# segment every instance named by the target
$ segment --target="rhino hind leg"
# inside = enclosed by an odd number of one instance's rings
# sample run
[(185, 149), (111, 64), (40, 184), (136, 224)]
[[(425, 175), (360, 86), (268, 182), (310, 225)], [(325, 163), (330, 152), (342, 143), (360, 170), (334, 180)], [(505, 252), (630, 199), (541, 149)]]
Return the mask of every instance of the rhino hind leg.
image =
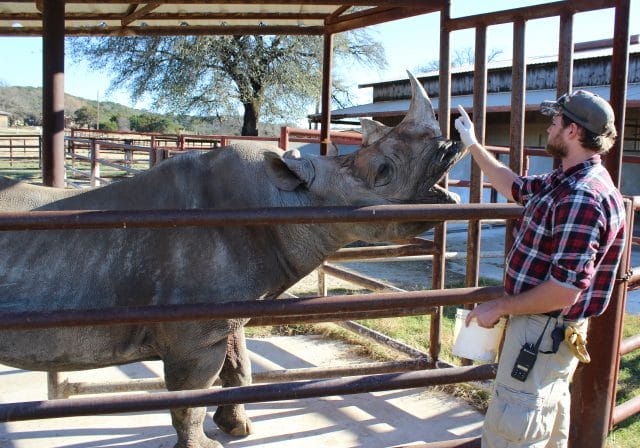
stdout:
[[(223, 364), (226, 350), (226, 338), (212, 346), (204, 347), (199, 350), (190, 351), (191, 356), (188, 360), (180, 356), (174, 357), (170, 354), (163, 358), (164, 364), (165, 381), (168, 391), (196, 389), (206, 389), (212, 385)], [(174, 448), (223, 448), (220, 443), (208, 437), (204, 432), (203, 425), (206, 412), (206, 407), (194, 407), (190, 408), (174, 408), (170, 410), (173, 426), (177, 434), (178, 440)]]
[[(250, 361), (245, 341), (244, 328), (240, 328), (228, 336), (226, 355), (224, 363), (220, 374), (220, 378), (224, 387), (228, 387), (243, 386), (251, 384), (251, 374)], [(234, 436), (247, 436), (253, 432), (252, 423), (246, 414), (245, 409), (243, 404), (232, 404), (230, 405), (223, 405), (218, 407), (213, 417), (215, 424), (223, 431)]]

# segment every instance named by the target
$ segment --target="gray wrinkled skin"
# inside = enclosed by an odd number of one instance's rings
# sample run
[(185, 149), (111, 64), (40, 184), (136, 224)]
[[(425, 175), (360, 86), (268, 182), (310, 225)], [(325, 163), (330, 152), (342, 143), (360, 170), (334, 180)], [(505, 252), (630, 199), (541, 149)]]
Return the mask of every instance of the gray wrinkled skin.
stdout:
[[(284, 225), (246, 227), (0, 232), (0, 312), (78, 309), (251, 300), (277, 297), (339, 248), (355, 240), (390, 241), (414, 236), (431, 227), (433, 223)], [(54, 190), (6, 181), (0, 181), (0, 206), (5, 210), (34, 209), (48, 210), (103, 209), (107, 210), (212, 208), (227, 209), (296, 206), (360, 206), (413, 203), (456, 203), (458, 198), (434, 184), (464, 155), (460, 145), (442, 139), (428, 96), (412, 75), (413, 96), (411, 108), (404, 120), (394, 129), (369, 120), (363, 122), (363, 147), (352, 154), (332, 157), (303, 156), (250, 143), (234, 145), (204, 154), (186, 154), (167, 161), (136, 177), (82, 193)], [(242, 328), (244, 320), (10, 331), (0, 331), (0, 362), (28, 370), (69, 371), (159, 358), (163, 360), (168, 390), (208, 388), (219, 375), (225, 386), (249, 385), (251, 374)], [(220, 447), (202, 431), (205, 408), (171, 409), (179, 447)], [(213, 420), (224, 430), (237, 436), (251, 433), (251, 424), (240, 404), (218, 407)]]

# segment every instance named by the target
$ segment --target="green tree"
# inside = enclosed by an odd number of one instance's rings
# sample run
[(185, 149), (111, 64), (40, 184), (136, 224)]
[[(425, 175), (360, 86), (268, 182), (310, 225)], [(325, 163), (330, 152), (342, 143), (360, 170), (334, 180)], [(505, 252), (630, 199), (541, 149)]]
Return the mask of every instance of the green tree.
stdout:
[(97, 111), (94, 107), (89, 105), (81, 107), (74, 112), (74, 119), (75, 123), (81, 127), (89, 127), (96, 124), (97, 115)]
[[(133, 98), (148, 96), (157, 110), (170, 110), (175, 113), (198, 113), (211, 116), (236, 116), (241, 110), (243, 115), (242, 135), (257, 135), (259, 120), (290, 120), (302, 118), (320, 97), (323, 41), (320, 36), (277, 36), (240, 35), (234, 36), (124, 37), (92, 38), (69, 38), (70, 53), (75, 59), (89, 61), (91, 68), (98, 70), (106, 68), (115, 75), (110, 88), (126, 86)], [(357, 64), (374, 68), (383, 68), (386, 64), (383, 47), (363, 29), (334, 36), (334, 66)], [(345, 81), (334, 74), (334, 99), (340, 106), (349, 103)]]
[(143, 132), (168, 133), (175, 133), (177, 130), (177, 125), (169, 119), (160, 115), (148, 113), (140, 113), (142, 114), (133, 115), (129, 118), (131, 129), (136, 131)]

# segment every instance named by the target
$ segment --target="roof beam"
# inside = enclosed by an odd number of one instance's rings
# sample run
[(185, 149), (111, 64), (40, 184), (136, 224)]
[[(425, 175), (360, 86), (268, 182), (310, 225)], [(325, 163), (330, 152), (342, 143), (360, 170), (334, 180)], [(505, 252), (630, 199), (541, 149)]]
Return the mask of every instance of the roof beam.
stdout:
[[(220, 25), (218, 26), (191, 26), (157, 27), (148, 26), (144, 27), (98, 27), (92, 28), (80, 27), (66, 28), (65, 36), (134, 36), (138, 35), (145, 36), (220, 35), (234, 35), (238, 34), (255, 35), (323, 35), (326, 29), (322, 26), (310, 26), (304, 27), (291, 25), (273, 26), (262, 26), (242, 25), (236, 26)], [(42, 29), (38, 27), (23, 27), (19, 28), (5, 27), (0, 27), (0, 36), (42, 36)]]
[(415, 4), (411, 7), (396, 7), (394, 2), (394, 8), (387, 5), (355, 12), (351, 14), (341, 16), (327, 23), (327, 31), (331, 33), (337, 33), (347, 31), (354, 29), (378, 24), (441, 10), (442, 6), (446, 2), (442, 0), (431, 1), (427, 6), (423, 1), (421, 7), (417, 7)]
[(161, 3), (150, 3), (137, 10), (130, 14), (128, 14), (125, 18), (120, 21), (123, 27), (128, 25), (136, 20), (146, 16), (151, 12), (159, 7)]

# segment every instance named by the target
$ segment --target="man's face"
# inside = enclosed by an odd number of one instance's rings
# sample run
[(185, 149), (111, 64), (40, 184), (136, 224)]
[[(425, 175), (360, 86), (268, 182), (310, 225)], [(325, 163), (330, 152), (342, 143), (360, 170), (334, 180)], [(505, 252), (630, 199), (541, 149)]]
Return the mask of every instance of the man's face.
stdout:
[(547, 128), (548, 138), (546, 149), (547, 153), (556, 158), (565, 158), (568, 154), (568, 147), (565, 140), (565, 135), (566, 128), (563, 127), (562, 114), (558, 114), (553, 117), (551, 125)]

